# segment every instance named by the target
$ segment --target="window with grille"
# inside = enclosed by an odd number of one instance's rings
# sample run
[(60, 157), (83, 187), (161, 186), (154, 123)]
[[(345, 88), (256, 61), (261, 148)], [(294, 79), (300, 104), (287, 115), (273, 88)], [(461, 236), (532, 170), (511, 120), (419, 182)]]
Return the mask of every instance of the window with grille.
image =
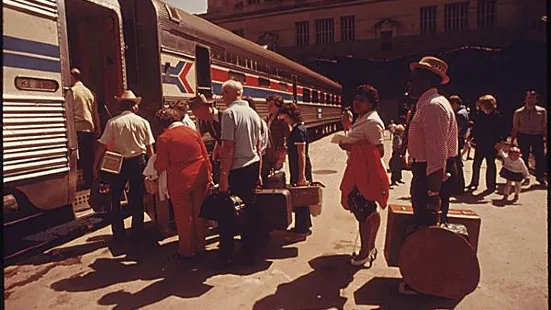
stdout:
[(436, 32), (436, 11), (437, 7), (435, 4), (434, 6), (422, 7), (420, 9), (420, 22), (421, 34), (431, 34)]
[(340, 18), (341, 26), (341, 41), (346, 42), (354, 41), (355, 39), (355, 17), (353, 16), (343, 16)]
[(483, 29), (490, 29), (495, 27), (496, 23), (496, 0), (485, 0), (483, 1), (479, 1), (478, 5), (477, 18), (477, 22), (478, 28)]
[(244, 37), (244, 30), (242, 29), (237, 29), (232, 31), (233, 33), (242, 37)]
[(445, 4), (444, 25), (444, 30), (447, 32), (464, 30), (468, 29), (468, 20), (469, 2), (461, 2), (459, 3)]
[(333, 19), (318, 19), (320, 20), (315, 20), (316, 30), (316, 43), (319, 44), (333, 43), (334, 41), (334, 23)]
[(303, 21), (301, 22), (297, 22), (296, 25), (296, 36), (297, 46), (306, 45), (310, 44), (309, 43), (309, 22), (307, 21)]

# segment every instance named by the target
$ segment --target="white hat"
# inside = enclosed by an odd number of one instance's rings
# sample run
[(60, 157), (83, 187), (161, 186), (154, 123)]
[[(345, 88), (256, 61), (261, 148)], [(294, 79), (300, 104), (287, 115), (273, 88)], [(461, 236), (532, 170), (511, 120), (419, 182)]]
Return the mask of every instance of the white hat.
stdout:
[(410, 69), (412, 72), (417, 69), (421, 69), (430, 71), (440, 76), (442, 80), (441, 84), (446, 84), (451, 80), (447, 75), (447, 71), (448, 67), (447, 63), (436, 57), (427, 56), (422, 58), (419, 62), (415, 62), (410, 64)]
[(142, 98), (140, 97), (136, 97), (134, 93), (130, 90), (125, 90), (120, 97), (118, 96), (113, 97), (118, 101), (120, 102), (123, 101), (131, 101), (137, 103), (135, 104), (139, 104), (140, 103)]

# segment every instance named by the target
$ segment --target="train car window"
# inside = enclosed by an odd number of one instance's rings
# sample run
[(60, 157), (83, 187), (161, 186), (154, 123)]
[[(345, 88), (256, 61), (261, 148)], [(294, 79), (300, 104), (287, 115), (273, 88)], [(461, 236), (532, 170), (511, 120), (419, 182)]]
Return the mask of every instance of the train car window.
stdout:
[(209, 49), (203, 46), (197, 45), (195, 50), (196, 62), (196, 68), (197, 84), (198, 88), (211, 88), (210, 59), (210, 54)]
[(332, 104), (334, 103), (334, 96), (335, 95), (331, 94), (330, 95), (329, 103)]
[(279, 89), (284, 91), (288, 91), (288, 85), (285, 83), (279, 83)]
[(319, 102), (321, 103), (325, 103), (325, 93), (321, 92), (319, 94)]
[(242, 56), (238, 56), (237, 59), (237, 65), (244, 67), (246, 67), (246, 59), (243, 57)]
[(167, 10), (169, 15), (169, 19), (174, 22), (179, 24), (181, 20), (181, 17), (179, 13), (178, 9), (168, 6), (170, 5), (165, 4), (165, 6)]
[(270, 87), (270, 80), (263, 78), (259, 77), (258, 82), (259, 80), (259, 86), (264, 87)]
[(313, 90), (312, 93), (312, 102), (317, 103), (319, 102), (319, 98), (318, 94), (319, 95), (317, 90)]
[(245, 74), (238, 72), (233, 71), (229, 71), (229, 78), (232, 79), (239, 81), (243, 84), (245, 84), (246, 78)]
[(310, 89), (307, 88), (303, 88), (303, 102), (310, 102), (311, 100), (311, 94)]

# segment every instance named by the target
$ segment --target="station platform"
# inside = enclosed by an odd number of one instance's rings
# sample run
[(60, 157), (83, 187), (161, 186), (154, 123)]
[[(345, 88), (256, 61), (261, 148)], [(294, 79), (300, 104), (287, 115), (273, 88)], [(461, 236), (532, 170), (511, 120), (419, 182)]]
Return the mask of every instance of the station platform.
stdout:
[[(180, 262), (170, 258), (177, 248), (177, 236), (165, 236), (160, 234), (149, 218), (146, 227), (149, 234), (141, 240), (137, 240), (124, 254), (112, 246), (110, 228), (92, 219), (85, 225), (90, 229), (81, 236), (45, 252), (4, 268), (4, 303), (6, 309), (248, 309), (262, 310), (297, 309), (546, 309), (548, 305), (547, 240), (547, 188), (534, 185), (524, 189), (517, 204), (503, 206), (499, 202), (502, 196), (497, 193), (484, 197), (476, 194), (485, 188), (483, 165), (480, 190), (472, 195), (466, 194), (451, 200), (451, 208), (466, 208), (474, 210), (483, 219), (477, 251), (481, 269), (481, 280), (477, 289), (471, 294), (460, 300), (447, 300), (426, 296), (403, 296), (397, 293), (400, 276), (399, 269), (388, 267), (383, 254), (388, 209), (381, 213), (382, 220), (376, 244), (380, 253), (371, 268), (358, 269), (346, 264), (352, 252), (358, 249), (358, 225), (353, 215), (341, 208), (339, 187), (346, 161), (346, 154), (330, 141), (330, 135), (311, 144), (310, 152), (315, 180), (325, 183), (323, 213), (313, 219), (313, 234), (304, 242), (284, 245), (282, 235), (275, 233), (270, 244), (263, 253), (265, 260), (254, 266), (239, 264), (230, 270), (219, 270), (212, 267), (218, 243), (216, 234), (207, 238), (207, 254), (197, 262)], [(410, 204), (409, 191), (411, 172), (403, 171), (403, 179), (406, 183), (392, 189), (389, 203), (394, 204)], [(385, 142), (385, 163), (391, 158), (391, 143), (388, 133)], [(464, 169), (467, 183), (470, 179), (472, 161), (466, 161)], [(503, 188), (504, 180), (498, 178), (499, 189)], [(126, 219), (125, 226), (130, 227), (130, 219)]]

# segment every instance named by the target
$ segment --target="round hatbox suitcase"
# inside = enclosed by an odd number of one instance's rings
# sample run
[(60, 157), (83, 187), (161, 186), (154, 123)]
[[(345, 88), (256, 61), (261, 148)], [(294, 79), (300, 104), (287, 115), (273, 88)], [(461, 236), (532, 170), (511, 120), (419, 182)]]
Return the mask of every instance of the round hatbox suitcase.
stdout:
[(480, 267), (475, 251), (465, 238), (449, 230), (437, 226), (433, 226), (420, 229), (409, 235), (399, 250), (399, 266), (404, 282), (419, 293), (451, 299), (458, 299), (467, 295), (475, 290), (480, 280)]

